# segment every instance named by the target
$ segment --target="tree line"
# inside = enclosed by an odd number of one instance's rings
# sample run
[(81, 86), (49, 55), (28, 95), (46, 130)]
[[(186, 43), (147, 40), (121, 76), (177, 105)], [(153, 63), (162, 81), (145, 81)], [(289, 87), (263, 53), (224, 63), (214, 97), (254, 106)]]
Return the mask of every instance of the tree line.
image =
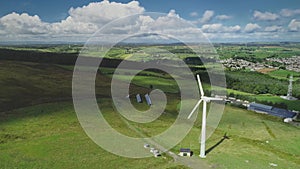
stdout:
[[(232, 71), (227, 71), (226, 74), (227, 87), (231, 89), (232, 89), (249, 93), (256, 94), (265, 94), (282, 95), (287, 95), (288, 85), (289, 84), (288, 80), (277, 79), (261, 73), (257, 72)], [(298, 84), (298, 81), (295, 81), (293, 87), (293, 96), (299, 98), (300, 98), (300, 88)]]

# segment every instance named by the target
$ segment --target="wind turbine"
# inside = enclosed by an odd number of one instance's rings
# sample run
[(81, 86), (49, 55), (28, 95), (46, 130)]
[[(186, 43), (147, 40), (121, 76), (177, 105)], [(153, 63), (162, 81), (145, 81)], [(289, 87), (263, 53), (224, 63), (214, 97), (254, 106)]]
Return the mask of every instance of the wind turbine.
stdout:
[(203, 100), (203, 105), (202, 122), (201, 140), (200, 143), (200, 155), (198, 155), (202, 158), (205, 158), (205, 150), (206, 132), (206, 121), (207, 103), (211, 102), (209, 101), (218, 100), (224, 100), (220, 98), (210, 97), (204, 96), (204, 93), (202, 85), (200, 79), (200, 77), (197, 73), (197, 79), (199, 87), (199, 90), (201, 95), (200, 99), (195, 106), (191, 112), (188, 117), (189, 120), (193, 114), (199, 106)]

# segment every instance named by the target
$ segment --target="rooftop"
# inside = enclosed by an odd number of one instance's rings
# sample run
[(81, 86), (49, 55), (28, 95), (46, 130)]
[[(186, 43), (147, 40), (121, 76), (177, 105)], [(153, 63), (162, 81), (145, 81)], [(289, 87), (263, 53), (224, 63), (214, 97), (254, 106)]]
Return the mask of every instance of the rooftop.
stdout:
[(180, 148), (180, 152), (190, 152), (192, 151), (188, 148)]
[(266, 105), (255, 103), (250, 103), (248, 109), (251, 110), (259, 112), (264, 112), (271, 115), (283, 118), (291, 118), (295, 116), (296, 114), (296, 113), (289, 110), (278, 108)]
[(250, 103), (250, 105), (248, 106), (250, 106), (263, 109), (270, 110), (274, 107), (266, 105), (265, 105), (253, 102), (254, 103)]

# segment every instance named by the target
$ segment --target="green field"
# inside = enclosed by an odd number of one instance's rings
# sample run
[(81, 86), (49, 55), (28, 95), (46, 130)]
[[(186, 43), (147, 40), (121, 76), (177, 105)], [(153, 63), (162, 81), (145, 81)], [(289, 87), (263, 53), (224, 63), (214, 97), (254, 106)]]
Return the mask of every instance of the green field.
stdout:
[[(155, 166), (160, 166), (166, 168), (176, 165), (170, 162), (173, 160), (169, 158), (158, 158), (132, 159), (119, 157), (103, 150), (89, 139), (81, 128), (77, 119), (71, 103), (54, 103), (50, 104), (45, 104), (1, 113), (0, 134), (0, 147), (1, 151), (0, 160), (0, 168), (103, 168), (151, 168)], [(113, 123), (121, 123), (117, 119), (110, 117)], [(125, 132), (126, 128), (122, 125), (118, 128)]]
[(274, 70), (276, 71), (272, 71), (267, 74), (270, 75), (272, 77), (274, 77), (280, 79), (284, 79), (284, 80), (288, 79), (291, 74), (292, 76), (293, 74), (294, 78), (295, 81), (299, 79), (300, 75), (300, 73), (298, 72), (291, 71), (287, 70)]
[[(0, 134), (1, 161), (0, 168), (102, 168), (167, 168), (181, 165), (174, 162), (172, 158), (166, 155), (160, 158), (156, 158), (152, 157), (138, 160), (120, 157), (109, 153), (99, 147), (89, 139), (81, 128), (77, 119), (71, 103), (58, 103), (44, 104), (1, 113)], [(225, 132), (230, 137), (211, 151), (205, 160), (212, 166), (224, 168), (235, 168), (238, 166), (243, 166), (243, 168), (271, 168), (270, 163), (278, 164), (278, 168), (297, 168), (300, 164), (299, 136), (300, 132), (299, 127), (295, 127), (287, 124), (283, 124), (280, 119), (250, 112), (228, 106), (216, 131), (207, 141), (207, 148), (211, 147), (221, 140)], [(200, 116), (195, 126), (190, 133), (182, 142), (171, 150), (177, 153), (180, 147), (190, 147), (196, 155), (199, 154), (199, 146), (198, 141), (200, 130), (199, 122)], [(169, 114), (149, 126), (132, 124), (147, 135), (155, 135), (159, 131), (165, 130), (175, 117)], [(108, 111), (104, 111), (105, 117), (115, 129), (124, 134), (134, 136), (134, 131), (127, 127), (121, 119), (114, 112)], [(197, 155), (191, 158), (199, 158)]]
[(54, 53), (52, 52), (65, 53), (78, 53), (82, 49), (82, 45), (54, 45), (56, 44), (50, 45), (47, 44), (43, 45), (28, 45), (6, 46), (0, 46), (0, 49), (10, 49), (24, 51), (32, 51), (47, 52)]
[(267, 44), (269, 43), (263, 44), (253, 44), (249, 43), (251, 44), (236, 44), (228, 45), (216, 44), (217, 51), (220, 56), (222, 59), (229, 58), (241, 58), (250, 61), (262, 61), (266, 58), (273, 58), (271, 57), (278, 58), (291, 57), (296, 55), (300, 55), (300, 52), (299, 43), (291, 44)]

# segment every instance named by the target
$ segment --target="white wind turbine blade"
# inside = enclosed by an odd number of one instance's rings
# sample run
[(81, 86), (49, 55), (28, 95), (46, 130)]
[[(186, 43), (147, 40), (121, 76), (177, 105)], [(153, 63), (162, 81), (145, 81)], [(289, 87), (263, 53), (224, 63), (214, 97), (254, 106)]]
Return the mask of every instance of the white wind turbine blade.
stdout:
[(195, 111), (199, 106), (202, 101), (202, 99), (200, 99), (195, 106), (191, 112), (188, 117), (189, 120)]
[(201, 96), (202, 98), (204, 95), (204, 93), (203, 88), (201, 83), (199, 74), (197, 74), (197, 79), (198, 83)]

